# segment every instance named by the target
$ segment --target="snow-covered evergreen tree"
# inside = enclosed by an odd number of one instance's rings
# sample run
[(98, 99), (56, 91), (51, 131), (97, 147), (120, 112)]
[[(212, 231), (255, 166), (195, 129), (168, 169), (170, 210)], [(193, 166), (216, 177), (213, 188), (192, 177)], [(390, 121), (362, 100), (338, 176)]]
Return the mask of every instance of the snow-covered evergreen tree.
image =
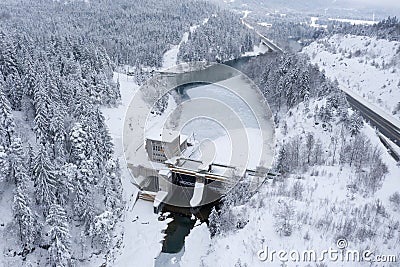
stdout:
[(2, 83), (0, 80), (0, 145), (7, 147), (11, 145), (12, 137), (15, 131), (15, 125), (11, 111), (11, 108), (8, 100), (4, 93)]
[(122, 188), (118, 162), (114, 160), (108, 160), (106, 167), (106, 171), (103, 184), (105, 200), (105, 208), (106, 210), (114, 212), (115, 214), (119, 214), (121, 210), (122, 204)]
[(92, 246), (97, 248), (101, 250), (104, 250), (109, 248), (111, 241), (111, 232), (114, 227), (114, 223), (113, 214), (111, 211), (106, 211), (95, 217), (93, 221), (88, 230), (89, 236), (93, 237), (92, 238)]
[(91, 153), (90, 149), (91, 144), (88, 141), (88, 134), (80, 123), (75, 123), (72, 128), (69, 135), (70, 142), (71, 158), (72, 162), (78, 165), (79, 165), (81, 161), (85, 160)]
[(34, 160), (33, 169), (33, 176), (35, 188), (35, 194), (36, 204), (43, 205), (42, 208), (46, 211), (55, 200), (55, 184), (56, 186), (55, 170), (49, 157), (47, 150), (44, 146), (40, 146), (38, 151)]
[(50, 120), (49, 127), (48, 131), (50, 140), (49, 141), (52, 147), (54, 157), (60, 158), (64, 158), (65, 150), (66, 129), (65, 128), (65, 119), (66, 115), (64, 106), (58, 103), (54, 103), (49, 107), (52, 111), (52, 116)]
[(278, 155), (277, 161), (276, 168), (279, 173), (284, 174), (287, 170), (287, 155), (285, 147), (285, 144), (283, 144), (281, 149), (279, 150)]
[(6, 77), (5, 86), (8, 90), (8, 92), (7, 96), (10, 102), (12, 108), (16, 110), (20, 110), (21, 108), (21, 102), (23, 95), (23, 83), (21, 78), (18, 73), (12, 73), (7, 76)]
[(275, 211), (274, 212), (274, 217), (275, 221), (274, 225), (276, 230), (280, 235), (289, 236), (292, 234), (295, 222), (294, 219), (295, 212), (293, 204), (289, 201), (284, 199), (280, 199), (279, 201), (278, 199), (278, 205)]
[(7, 151), (5, 150), (3, 146), (0, 146), (0, 182), (1, 182), (9, 178), (10, 169), (10, 165), (9, 158)]
[(35, 129), (37, 139), (40, 143), (44, 145), (49, 139), (48, 135), (49, 125), (50, 120), (51, 116), (50, 108), (51, 102), (48, 90), (47, 90), (43, 81), (40, 81), (35, 89), (34, 95), (35, 111), (35, 120), (34, 118), (35, 125), (34, 129)]
[(56, 204), (52, 204), (49, 209), (48, 214), (46, 218), (46, 222), (49, 228), (48, 232), (48, 236), (50, 240), (49, 255), (49, 265), (56, 267), (65, 267), (72, 266), (71, 258), (70, 243), (70, 236), (69, 231), (68, 220), (67, 215), (65, 211), (61, 206)]
[(25, 167), (25, 162), (24, 153), (22, 145), (21, 140), (20, 138), (14, 138), (9, 149), (9, 163), (10, 171), (9, 169), (10, 178), (16, 185), (21, 184), (25, 184), (28, 179), (27, 176), (27, 171)]
[(362, 118), (358, 112), (355, 112), (350, 116), (349, 121), (348, 127), (351, 134), (353, 136), (358, 134), (363, 126), (363, 122)]
[(18, 185), (15, 191), (14, 197), (13, 210), (14, 214), (14, 218), (18, 227), (20, 239), (24, 247), (26, 246), (31, 247), (37, 239), (41, 229), (36, 217), (32, 211), (30, 206), (29, 199), (24, 185)]
[(212, 236), (220, 234), (224, 235), (236, 230), (243, 228), (247, 224), (247, 220), (243, 214), (238, 213), (235, 209), (235, 207), (242, 205), (250, 198), (251, 192), (249, 191), (250, 181), (244, 180), (237, 184), (223, 197), (221, 205), (219, 207), (213, 208), (209, 218), (210, 224), (210, 231)]

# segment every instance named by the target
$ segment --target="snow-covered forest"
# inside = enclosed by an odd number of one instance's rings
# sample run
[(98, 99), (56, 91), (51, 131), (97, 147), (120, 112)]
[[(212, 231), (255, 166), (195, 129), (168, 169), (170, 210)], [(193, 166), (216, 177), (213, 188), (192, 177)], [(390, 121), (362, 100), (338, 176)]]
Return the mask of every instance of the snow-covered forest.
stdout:
[[(0, 68), (1, 76), (0, 82), (1, 128), (0, 142), (1, 158), (1, 187), (3, 231), (3, 239), (8, 241), (2, 244), (2, 248), (11, 265), (19, 266), (23, 263), (29, 264), (31, 256), (44, 255), (37, 260), (41, 264), (49, 263), (54, 266), (66, 266), (76, 260), (84, 259), (93, 252), (106, 252), (110, 244), (111, 230), (122, 209), (119, 164), (113, 157), (113, 146), (99, 106), (117, 104), (119, 97), (119, 87), (112, 80), (113, 63), (104, 48), (72, 35), (69, 31), (60, 29), (71, 25), (65, 20), (62, 26), (51, 20), (53, 8), (46, 11), (45, 2), (32, 3), (32, 9), (25, 9), (21, 6), (12, 4), (2, 8)], [(7, 215), (8, 208), (12, 209), (12, 215)], [(28, 15), (28, 11), (33, 11), (34, 15)]]
[[(0, 237), (0, 266), (133, 266), (140, 266), (147, 254), (135, 255), (137, 262), (116, 260), (117, 251), (130, 254), (128, 242), (157, 239), (161, 233), (145, 233), (145, 225), (157, 223), (151, 205), (145, 221), (132, 213), (137, 191), (129, 192), (128, 200), (124, 195), (123, 182), (130, 183), (130, 176), (124, 165), (121, 144), (109, 133), (122, 128), (124, 113), (112, 118), (110, 110), (123, 113), (135, 91), (156, 70), (169, 67), (179, 62), (202, 61), (222, 62), (240, 58), (261, 42), (255, 31), (243, 23), (243, 11), (230, 11), (225, 6), (202, 0), (114, 0), (64, 1), (42, 0), (3, 0), (0, 4)], [(291, 249), (304, 247), (327, 248), (344, 236), (355, 249), (371, 248), (378, 253), (394, 254), (400, 259), (400, 215), (399, 166), (389, 155), (373, 129), (347, 101), (343, 88), (354, 83), (353, 87), (371, 86), (372, 82), (365, 78), (348, 77), (337, 70), (340, 64), (353, 64), (364, 70), (370, 67), (382, 74), (384, 82), (378, 90), (381, 98), (375, 99), (375, 89), (369, 95), (397, 117), (400, 112), (398, 72), (399, 60), (399, 22), (396, 17), (368, 26), (329, 21), (326, 28), (312, 27), (297, 17), (290, 21), (285, 14), (273, 14), (273, 27), (262, 26), (259, 15), (255, 18), (245, 18), (260, 32), (287, 50), (292, 50), (286, 40), (304, 41), (300, 45), (312, 44), (299, 53), (269, 53), (249, 59), (240, 65), (240, 69), (256, 83), (271, 107), (277, 132), (276, 155), (272, 170), (275, 178), (266, 180), (253, 196), (247, 193), (249, 185), (246, 180), (240, 183), (213, 209), (207, 224), (198, 224), (187, 239), (180, 266), (254, 266), (267, 264), (257, 259), (257, 252), (264, 244)], [(164, 113), (171, 98), (167, 95), (160, 102), (154, 118)], [(128, 233), (121, 226), (138, 227)], [(156, 249), (160, 239), (147, 246)], [(116, 129), (109, 129), (107, 122), (111, 120)]]
[(348, 23), (344, 23), (336, 22), (330, 27), (332, 27), (330, 32), (334, 34), (335, 33), (350, 34), (354, 35), (363, 36), (375, 37), (381, 39), (394, 40), (398, 40), (400, 32), (400, 22), (398, 18), (389, 16), (385, 19), (375, 24), (370, 26), (362, 25), (352, 25)]
[[(177, 44), (182, 36), (183, 32), (188, 30), (190, 25), (200, 21), (214, 12), (216, 7), (202, 1), (155, 1), (141, 0), (133, 2), (128, 0), (108, 1), (57, 1), (31, 1), (25, 0), (21, 2), (10, 0), (10, 4), (2, 4), (2, 20), (11, 26), (7, 28), (23, 30), (32, 34), (45, 35), (41, 38), (51, 39), (52, 35), (59, 35), (58, 38), (68, 39), (65, 42), (77, 42), (88, 49), (92, 45), (106, 50), (108, 55), (114, 63), (156, 67), (160, 67), (163, 53), (168, 49), (170, 44)], [(22, 23), (25, 28), (21, 29)]]
[(253, 51), (254, 45), (258, 44), (255, 34), (247, 29), (240, 21), (238, 16), (232, 16), (232, 13), (225, 11), (214, 15), (207, 19), (207, 23), (205, 23), (195, 31), (190, 33), (188, 40), (181, 48), (178, 55), (179, 59), (185, 62), (206, 60), (213, 62), (215, 61), (222, 62), (233, 59), (238, 58), (246, 52)]

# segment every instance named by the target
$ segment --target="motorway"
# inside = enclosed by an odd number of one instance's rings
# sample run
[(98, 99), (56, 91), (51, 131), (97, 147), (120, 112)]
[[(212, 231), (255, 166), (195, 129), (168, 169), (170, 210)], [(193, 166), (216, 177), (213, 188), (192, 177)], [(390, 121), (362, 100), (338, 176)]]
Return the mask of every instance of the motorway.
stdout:
[[(396, 144), (398, 146), (400, 146), (400, 129), (396, 126), (373, 111), (359, 102), (348, 94), (346, 95), (348, 102), (353, 109), (358, 110), (365, 120), (382, 133), (386, 137)], [(385, 144), (386, 147), (391, 150), (392, 155), (398, 162), (400, 159), (400, 155), (396, 154), (396, 152), (391, 149)]]

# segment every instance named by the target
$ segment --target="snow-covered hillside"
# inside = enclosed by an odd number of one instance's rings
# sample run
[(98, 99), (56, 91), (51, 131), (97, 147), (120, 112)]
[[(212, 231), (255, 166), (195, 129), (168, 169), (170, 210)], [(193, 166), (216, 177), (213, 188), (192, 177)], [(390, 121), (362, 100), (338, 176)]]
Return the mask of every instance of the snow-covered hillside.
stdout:
[[(238, 217), (246, 221), (243, 229), (235, 229), (210, 239), (204, 225), (193, 230), (186, 240), (186, 251), (182, 259), (181, 266), (283, 266), (276, 253), (272, 262), (270, 258), (262, 262), (258, 257), (259, 250), (267, 248), (270, 254), (272, 250), (298, 251), (314, 250), (318, 253), (325, 249), (338, 249), (336, 242), (341, 236), (348, 241), (348, 249), (361, 250), (368, 248), (376, 254), (398, 255), (400, 245), (397, 225), (400, 218), (396, 204), (389, 200), (399, 187), (400, 170), (396, 162), (385, 152), (382, 157), (389, 170), (380, 189), (375, 194), (361, 195), (356, 184), (357, 172), (350, 166), (332, 166), (315, 164), (302, 174), (294, 174), (281, 180), (270, 180), (246, 203), (233, 208), (229, 219), (235, 222)], [(302, 114), (303, 105), (290, 111), (285, 124), (281, 124), (277, 132), (277, 140), (284, 140), (288, 143), (299, 137), (304, 141), (305, 133), (313, 133), (316, 140), (322, 140), (321, 147), (324, 153), (333, 154), (332, 144), (329, 140), (338, 135), (339, 127), (330, 132), (315, 124), (313, 111), (316, 105), (323, 105), (324, 100), (314, 102), (306, 114)], [(336, 262), (326, 259), (316, 263), (325, 265), (313, 265), (314, 261), (293, 262), (289, 259), (284, 266), (365, 266), (366, 262)], [(369, 138), (372, 146), (376, 146), (381, 152), (385, 150), (372, 128), (367, 125), (362, 129), (361, 134)], [(290, 233), (284, 233), (286, 227), (290, 227)], [(200, 246), (198, 240), (202, 241)]]
[(372, 104), (380, 108), (388, 114), (398, 119), (400, 118), (400, 42), (372, 38), (364, 36), (340, 35), (334, 35), (334, 36), (316, 41), (303, 49), (303, 52), (309, 56), (312, 62), (318, 64), (319, 67), (325, 71), (327, 76), (333, 79), (337, 79), (340, 88), (346, 92), (352, 92), (359, 95)]

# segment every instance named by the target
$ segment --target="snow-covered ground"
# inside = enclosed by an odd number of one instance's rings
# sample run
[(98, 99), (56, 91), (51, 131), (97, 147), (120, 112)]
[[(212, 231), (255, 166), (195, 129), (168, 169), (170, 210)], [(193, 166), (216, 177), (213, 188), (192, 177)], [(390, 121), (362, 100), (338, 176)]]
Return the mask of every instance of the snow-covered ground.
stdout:
[(400, 159), (400, 147), (396, 144), (390, 140), (390, 139), (381, 134), (379, 134), (380, 137), (384, 139), (387, 144), (390, 148), (392, 152), (393, 153), (399, 157)]
[(327, 28), (327, 25), (322, 25), (317, 23), (317, 22), (319, 18), (317, 17), (311, 17), (310, 20), (311, 21), (310, 26), (316, 28)]
[(243, 55), (244, 57), (251, 56), (255, 56), (263, 54), (267, 52), (268, 52), (268, 47), (266, 46), (261, 42), (257, 45), (254, 45), (253, 51), (247, 52), (246, 51)]
[(209, 233), (208, 226), (204, 223), (193, 228), (189, 236), (185, 238), (185, 243), (188, 248), (181, 259), (180, 266), (201, 266), (197, 263), (201, 263), (201, 257), (207, 253), (211, 239)]
[(328, 20), (341, 22), (353, 24), (351, 25), (373, 25), (377, 23), (379, 22), (377, 21), (371, 20), (373, 21), (367, 20), (353, 19), (349, 19), (333, 18), (329, 18)]
[(319, 68), (325, 71), (326, 75), (332, 79), (337, 79), (340, 88), (347, 93), (357, 99), (361, 99), (362, 103), (366, 105), (386, 118), (390, 119), (396, 125), (400, 125), (400, 110), (398, 110), (400, 101), (400, 42), (372, 38), (363, 36), (339, 35), (334, 36), (316, 41), (303, 49), (303, 52), (310, 56), (312, 63), (318, 64)]
[[(185, 32), (179, 44), (177, 45), (172, 45), (170, 49), (165, 54), (164, 52), (162, 67), (163, 69), (167, 69), (176, 65), (178, 60), (178, 55), (180, 47), (182, 44), (188, 42), (189, 32)], [(191, 30), (193, 29), (193, 30), (198, 26), (193, 26), (192, 25)]]
[(131, 175), (126, 167), (126, 164), (122, 146), (122, 131), (127, 107), (138, 88), (132, 78), (123, 74), (115, 73), (115, 80), (119, 80), (120, 84), (121, 100), (121, 104), (116, 108), (103, 108), (102, 111), (105, 117), (115, 148), (115, 152), (120, 162), (122, 174), (123, 198), (125, 202), (124, 214), (119, 229), (122, 238), (119, 249), (115, 253), (116, 260), (113, 266), (130, 266), (134, 263), (140, 264), (140, 266), (153, 266), (154, 260), (160, 252), (162, 247), (161, 242), (164, 236), (161, 231), (167, 227), (168, 220), (162, 221), (158, 221), (158, 215), (153, 213), (153, 203), (141, 200), (137, 200), (138, 190), (133, 184)]
[(266, 27), (272, 27), (272, 24), (270, 23), (264, 22), (261, 22), (257, 23), (258, 25)]
[[(162, 69), (167, 69), (172, 67), (178, 64), (178, 55), (181, 45), (187, 42), (189, 37), (189, 32), (185, 32), (182, 37), (181, 42), (177, 45), (172, 45), (170, 49), (166, 52), (164, 53), (163, 58)], [(208, 22), (208, 18), (204, 19), (201, 25), (197, 24), (190, 27), (189, 31), (192, 33), (199, 27), (202, 25), (206, 24)]]

